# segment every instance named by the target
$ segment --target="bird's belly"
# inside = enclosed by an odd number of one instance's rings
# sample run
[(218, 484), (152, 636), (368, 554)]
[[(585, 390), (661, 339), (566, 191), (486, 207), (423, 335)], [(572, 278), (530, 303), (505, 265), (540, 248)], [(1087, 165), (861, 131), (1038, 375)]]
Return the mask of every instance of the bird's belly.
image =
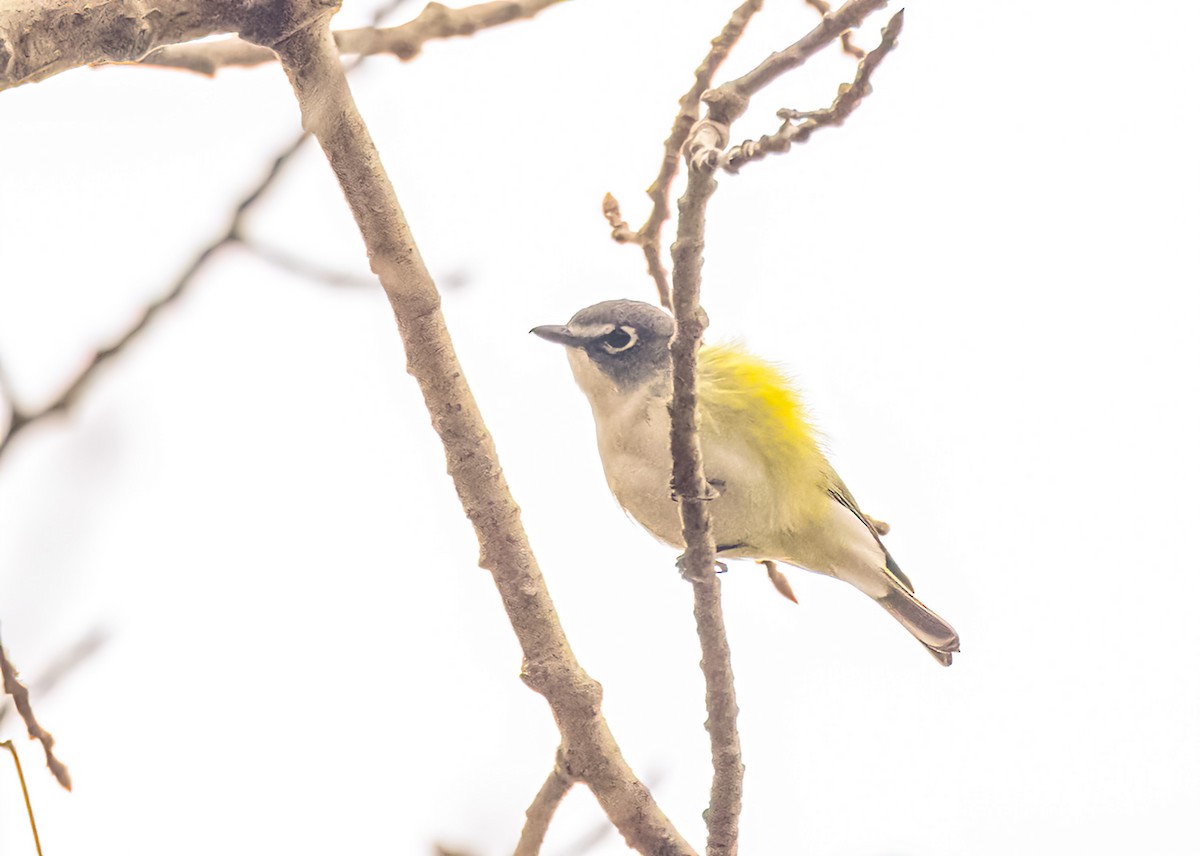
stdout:
[[(664, 409), (662, 417), (628, 425), (618, 434), (599, 433), (598, 438), (607, 482), (618, 503), (640, 524), (662, 541), (680, 549), (684, 546), (679, 503), (672, 498), (671, 487), (672, 462), (669, 447), (669, 423)], [(710, 448), (706, 446), (703, 451), (706, 476), (716, 482), (716, 495), (709, 507), (713, 523), (714, 540), (718, 546), (743, 545), (755, 519), (763, 520), (771, 515), (770, 498), (761, 486), (765, 483), (760, 464), (750, 456), (735, 454), (725, 448)]]

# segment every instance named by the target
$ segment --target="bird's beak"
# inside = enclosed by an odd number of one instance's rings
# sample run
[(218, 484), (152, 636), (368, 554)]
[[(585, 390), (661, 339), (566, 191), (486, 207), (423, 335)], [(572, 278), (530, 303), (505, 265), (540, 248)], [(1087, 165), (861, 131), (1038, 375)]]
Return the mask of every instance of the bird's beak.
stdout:
[(567, 327), (559, 325), (547, 325), (533, 328), (530, 332), (548, 341), (572, 347), (580, 347), (584, 345), (586, 340), (569, 332)]

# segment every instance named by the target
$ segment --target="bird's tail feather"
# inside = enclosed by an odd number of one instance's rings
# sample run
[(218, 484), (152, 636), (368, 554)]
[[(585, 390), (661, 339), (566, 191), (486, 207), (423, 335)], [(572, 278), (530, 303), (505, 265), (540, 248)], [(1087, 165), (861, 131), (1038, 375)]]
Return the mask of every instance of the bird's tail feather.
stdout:
[(912, 594), (896, 585), (886, 594), (875, 600), (927, 648), (933, 657), (944, 666), (951, 665), (953, 653), (959, 651), (959, 638), (957, 632), (943, 619), (927, 607)]

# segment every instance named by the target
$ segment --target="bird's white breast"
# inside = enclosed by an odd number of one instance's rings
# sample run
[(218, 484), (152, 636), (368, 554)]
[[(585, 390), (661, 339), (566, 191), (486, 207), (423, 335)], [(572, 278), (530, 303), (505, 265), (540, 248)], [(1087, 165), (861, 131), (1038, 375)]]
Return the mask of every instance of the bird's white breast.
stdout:
[(682, 546), (681, 529), (677, 503), (672, 501), (670, 484), (672, 464), (669, 447), (669, 418), (667, 407), (669, 392), (664, 381), (655, 381), (635, 390), (619, 390), (609, 378), (595, 368), (583, 352), (573, 351), (567, 354), (576, 379), (592, 406), (601, 461), (609, 487), (620, 505), (643, 526), (660, 539), (675, 546)]

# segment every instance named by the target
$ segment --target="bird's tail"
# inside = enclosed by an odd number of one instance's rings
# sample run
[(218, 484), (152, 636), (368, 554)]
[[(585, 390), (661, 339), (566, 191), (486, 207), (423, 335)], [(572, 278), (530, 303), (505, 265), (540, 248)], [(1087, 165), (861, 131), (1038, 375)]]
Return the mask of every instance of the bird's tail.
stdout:
[(953, 653), (959, 651), (959, 637), (956, 631), (943, 619), (927, 607), (911, 593), (898, 585), (893, 585), (888, 593), (875, 599), (878, 603), (927, 648), (933, 657), (944, 666), (951, 666)]

